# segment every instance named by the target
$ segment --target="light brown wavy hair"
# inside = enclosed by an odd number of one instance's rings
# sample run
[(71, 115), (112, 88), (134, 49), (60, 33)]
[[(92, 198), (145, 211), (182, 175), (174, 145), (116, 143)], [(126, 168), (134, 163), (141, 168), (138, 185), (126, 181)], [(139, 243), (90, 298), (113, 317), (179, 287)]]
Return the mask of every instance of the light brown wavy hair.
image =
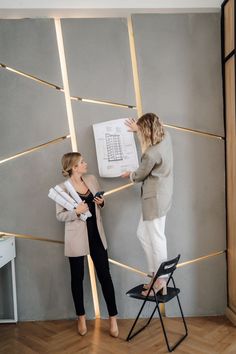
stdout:
[(141, 143), (142, 149), (142, 151), (144, 151), (150, 146), (155, 145), (159, 143), (163, 140), (165, 134), (164, 127), (162, 123), (157, 115), (153, 113), (146, 113), (138, 119), (137, 123), (138, 129), (138, 135)]
[(62, 166), (62, 173), (64, 177), (70, 177), (72, 174), (72, 167), (77, 165), (79, 161), (81, 158), (81, 154), (78, 152), (70, 152), (63, 155), (61, 160)]

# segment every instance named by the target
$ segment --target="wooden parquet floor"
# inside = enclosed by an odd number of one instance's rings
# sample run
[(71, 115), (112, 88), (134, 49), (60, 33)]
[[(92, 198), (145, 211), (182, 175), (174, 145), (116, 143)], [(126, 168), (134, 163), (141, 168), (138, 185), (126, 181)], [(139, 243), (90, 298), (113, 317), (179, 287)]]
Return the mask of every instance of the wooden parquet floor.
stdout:
[[(86, 354), (123, 354), (164, 353), (168, 352), (164, 339), (159, 320), (155, 318), (146, 329), (129, 342), (124, 341), (134, 320), (119, 320), (119, 327), (120, 333), (119, 338), (113, 338), (108, 335), (108, 320), (92, 320), (87, 322), (88, 332), (86, 336), (82, 337), (77, 334), (76, 330), (75, 321), (68, 320), (50, 321), (23, 322), (16, 324), (0, 324), (0, 353), (9, 354), (60, 354), (64, 353), (69, 354), (75, 353)], [(178, 354), (236, 354), (236, 328), (224, 317), (203, 317), (199, 318), (186, 318), (189, 332), (188, 336), (174, 352)], [(169, 319), (165, 318), (165, 322), (169, 331), (171, 340), (175, 340), (182, 332), (181, 324), (179, 319)]]

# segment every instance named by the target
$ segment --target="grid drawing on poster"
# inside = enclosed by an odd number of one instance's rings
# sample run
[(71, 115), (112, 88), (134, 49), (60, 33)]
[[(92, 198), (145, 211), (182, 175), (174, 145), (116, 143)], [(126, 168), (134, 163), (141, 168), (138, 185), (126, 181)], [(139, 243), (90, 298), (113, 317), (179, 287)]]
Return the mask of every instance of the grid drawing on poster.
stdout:
[(121, 173), (128, 170), (131, 171), (135, 170), (138, 166), (138, 160), (137, 151), (134, 138), (133, 133), (129, 132), (125, 123), (126, 118), (122, 118), (120, 119), (112, 120), (100, 123), (94, 124), (93, 128), (99, 174), (102, 177), (117, 177), (121, 175)]

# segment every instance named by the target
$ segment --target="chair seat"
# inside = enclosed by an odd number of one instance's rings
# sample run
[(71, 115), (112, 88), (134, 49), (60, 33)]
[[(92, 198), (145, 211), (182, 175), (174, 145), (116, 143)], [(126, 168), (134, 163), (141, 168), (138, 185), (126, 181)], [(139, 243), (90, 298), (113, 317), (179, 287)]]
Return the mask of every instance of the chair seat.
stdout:
[[(167, 293), (166, 295), (162, 295), (160, 292), (156, 294), (157, 301), (161, 303), (165, 303), (169, 301), (173, 298), (178, 294), (180, 293), (180, 289), (178, 288), (171, 287), (167, 287)], [(147, 297), (145, 296), (144, 296), (140, 293), (144, 290), (143, 285), (145, 284), (141, 284), (131, 289), (125, 294), (129, 296), (129, 297), (141, 300), (142, 298), (143, 300)], [(153, 296), (148, 296), (147, 301), (156, 302), (154, 294)]]

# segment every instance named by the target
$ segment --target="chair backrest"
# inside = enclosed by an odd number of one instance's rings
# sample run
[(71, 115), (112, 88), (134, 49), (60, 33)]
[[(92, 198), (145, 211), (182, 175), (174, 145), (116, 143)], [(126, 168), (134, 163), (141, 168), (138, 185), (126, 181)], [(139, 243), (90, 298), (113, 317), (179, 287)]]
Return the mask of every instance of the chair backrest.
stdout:
[(173, 273), (175, 270), (180, 258), (180, 253), (178, 256), (170, 260), (166, 261), (162, 263), (161, 264), (154, 277), (153, 282), (154, 283), (158, 277), (166, 275), (167, 277), (168, 275), (168, 279), (167, 283), (168, 283), (173, 274)]

